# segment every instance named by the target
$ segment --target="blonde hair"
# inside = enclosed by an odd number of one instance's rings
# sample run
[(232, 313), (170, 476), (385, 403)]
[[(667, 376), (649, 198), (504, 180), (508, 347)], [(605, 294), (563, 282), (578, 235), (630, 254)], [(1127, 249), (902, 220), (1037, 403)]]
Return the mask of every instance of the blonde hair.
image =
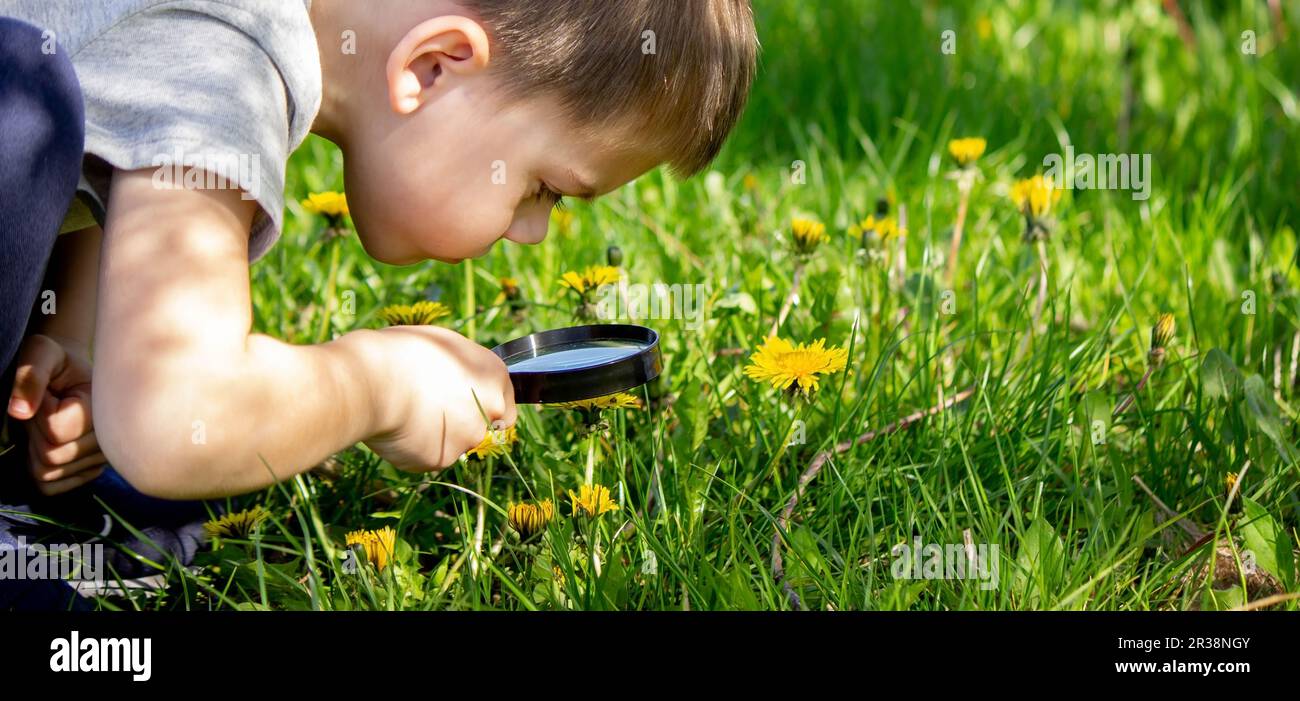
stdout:
[(628, 125), (649, 137), (649, 146), (663, 155), (673, 172), (684, 178), (700, 171), (715, 158), (744, 108), (756, 70), (758, 43), (749, 0), (458, 0), (462, 5), (478, 14), (493, 42), (493, 62), (511, 99), (547, 94), (558, 98), (565, 115), (588, 130), (607, 124)]

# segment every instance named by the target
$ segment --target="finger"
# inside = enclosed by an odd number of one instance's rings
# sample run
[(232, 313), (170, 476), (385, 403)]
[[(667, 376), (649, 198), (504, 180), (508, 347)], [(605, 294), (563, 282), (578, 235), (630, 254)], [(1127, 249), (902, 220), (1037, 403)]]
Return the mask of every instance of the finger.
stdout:
[(498, 414), (496, 419), (492, 422), (491, 427), (495, 430), (501, 430), (513, 426), (517, 420), (517, 409), (513, 403), (508, 403)]
[(68, 443), (93, 431), (92, 402), (88, 384), (73, 389), (71, 394), (60, 398), (53, 398), (48, 392), (44, 402), (32, 421), (51, 445), (58, 445)]
[(46, 483), (60, 480), (91, 469), (105, 465), (107, 461), (103, 453), (96, 453), (68, 464), (55, 466), (37, 463), (33, 467), (33, 477), (37, 483)]
[(65, 347), (60, 345), (60, 351), (64, 358), (60, 367), (51, 375), (48, 389), (61, 396), (65, 396), (71, 392), (83, 389), (88, 393), (92, 377), (92, 369), (88, 361), (76, 353), (69, 353)]
[(517, 408), (514, 396), (513, 384), (507, 380), (504, 385), (503, 397), (505, 401), (504, 408), (502, 414), (502, 419), (508, 427), (515, 424), (517, 419)]
[(38, 482), (37, 490), (45, 496), (52, 496), (75, 489), (99, 477), (104, 471), (103, 466), (93, 470), (82, 472), (70, 477), (53, 482)]
[(29, 446), (32, 457), (37, 461), (45, 465), (52, 466), (68, 465), (74, 462), (101, 453), (96, 434), (92, 432), (79, 436), (70, 441), (59, 443), (50, 441), (38, 430), (29, 429)]
[(36, 412), (50, 382), (51, 377), (62, 370), (67, 361), (67, 355), (59, 344), (46, 336), (36, 335), (30, 337), (23, 343), (17, 360), (14, 384), (8, 404), (8, 412), (12, 417), (23, 420), (31, 418)]

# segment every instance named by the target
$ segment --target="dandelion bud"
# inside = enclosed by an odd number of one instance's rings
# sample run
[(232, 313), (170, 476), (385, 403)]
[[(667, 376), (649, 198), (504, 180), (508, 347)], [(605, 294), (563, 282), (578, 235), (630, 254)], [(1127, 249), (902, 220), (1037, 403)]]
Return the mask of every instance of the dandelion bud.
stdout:
[(536, 504), (520, 503), (510, 505), (507, 513), (509, 525), (520, 535), (521, 540), (528, 541), (545, 531), (554, 514), (554, 506), (549, 498)]
[(1163, 313), (1158, 318), (1152, 329), (1151, 338), (1151, 347), (1153, 350), (1158, 348), (1163, 349), (1172, 341), (1175, 329), (1175, 317), (1170, 313)]
[(1151, 331), (1151, 346), (1149, 358), (1153, 365), (1158, 367), (1163, 363), (1166, 347), (1173, 339), (1175, 328), (1175, 317), (1169, 313), (1163, 313), (1158, 318)]
[(608, 265), (615, 267), (621, 266), (624, 258), (621, 248), (615, 245), (612, 245), (608, 247), (606, 252)]
[[(1225, 500), (1232, 499), (1232, 492), (1237, 486), (1239, 475), (1235, 472), (1230, 472), (1226, 475), (1225, 482), (1225, 489), (1224, 494)], [(1240, 497), (1232, 500), (1229, 510), (1230, 513), (1237, 514), (1242, 510)]]

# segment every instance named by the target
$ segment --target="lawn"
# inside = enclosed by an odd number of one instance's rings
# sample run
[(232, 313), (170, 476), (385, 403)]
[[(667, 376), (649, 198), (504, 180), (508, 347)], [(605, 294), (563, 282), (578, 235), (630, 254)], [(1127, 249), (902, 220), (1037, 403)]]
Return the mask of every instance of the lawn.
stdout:
[[(744, 120), (715, 165), (687, 182), (656, 170), (601, 200), (559, 211), (542, 246), (502, 244), (478, 261), (393, 268), (369, 260), (353, 235), (327, 235), (327, 221), (299, 203), (311, 193), (345, 190), (339, 151), (313, 136), (292, 158), (284, 239), (252, 269), (256, 330), (304, 344), (382, 325), (385, 306), (440, 301), (451, 313), (434, 321), (490, 346), (529, 332), (574, 324), (583, 302), (560, 282), (564, 273), (616, 262), (622, 282), (702, 291), (701, 313), (639, 320), (661, 333), (664, 375), (631, 394), (637, 405), (603, 410), (521, 406), (516, 439), (504, 452), (425, 476), (398, 472), (359, 445), (303, 477), (227, 503), (232, 512), (254, 508), (156, 596), (104, 600), (110, 607), (308, 609), (918, 610), (1296, 608), (1300, 459), (1296, 441), (1300, 305), (1295, 222), (1300, 179), (1300, 22), (1294, 12), (1277, 26), (1264, 0), (1182, 1), (1188, 33), (1154, 0), (912, 2), (760, 0), (761, 70)], [(1149, 155), (1148, 188), (1034, 191), (1022, 184), (1069, 144), (1076, 153)], [(774, 326), (781, 340), (843, 349), (844, 367), (822, 375), (818, 390), (795, 395), (745, 373)], [(961, 136), (985, 139), (985, 151), (963, 169), (948, 144)], [(608, 487), (611, 504), (569, 496), (588, 483)]]

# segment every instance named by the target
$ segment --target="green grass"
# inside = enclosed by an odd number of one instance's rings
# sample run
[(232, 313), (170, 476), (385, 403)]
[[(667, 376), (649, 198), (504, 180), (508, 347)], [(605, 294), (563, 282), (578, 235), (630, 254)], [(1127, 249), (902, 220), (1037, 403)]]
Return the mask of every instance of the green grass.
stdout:
[[(974, 397), (941, 414), (836, 454), (809, 485), (781, 537), (787, 584), (810, 609), (1173, 609), (1240, 604), (1249, 582), (1204, 572), (1214, 539), (1195, 547), (1182, 523), (1238, 546), (1291, 592), (1298, 591), (1292, 556), (1299, 513), (1293, 344), (1300, 324), (1294, 219), (1300, 170), (1300, 114), (1297, 109), (1300, 26), (1293, 13), (1281, 44), (1262, 2), (1182, 2), (1197, 35), (1190, 49), (1155, 0), (1083, 2), (977, 0), (946, 9), (929, 2), (763, 0), (758, 4), (763, 66), (745, 120), (711, 172), (682, 183), (656, 171), (593, 205), (573, 207), (573, 224), (532, 249), (506, 243), (473, 264), (389, 268), (367, 258), (354, 237), (327, 242), (322, 223), (291, 202), (284, 239), (252, 270), (256, 329), (297, 343), (377, 325), (381, 306), (431, 297), (459, 312), (449, 324), (488, 346), (527, 332), (572, 323), (572, 305), (556, 282), (564, 271), (604, 262), (607, 245), (621, 246), (631, 282), (704, 283), (712, 293), (707, 323), (693, 332), (681, 320), (657, 321), (667, 364), (662, 382), (641, 392), (647, 409), (610, 413), (608, 429), (589, 435), (573, 411), (521, 408), (519, 445), (510, 458), (426, 475), (401, 474), (360, 447), (340, 455), (336, 476), (311, 475), (230, 504), (262, 504), (273, 513), (255, 541), (223, 541), (158, 597), (111, 601), (118, 607), (325, 609), (778, 609), (792, 606), (770, 563), (778, 516), (815, 454), (974, 386)], [(1045, 254), (1049, 269), (1045, 310), (1033, 323), (1038, 259), (1006, 192), (1067, 140), (1080, 152), (1150, 152), (1155, 170), (1151, 199), (1139, 203), (1123, 191), (1067, 192)], [(741, 374), (790, 290), (797, 260), (788, 250), (788, 221), (798, 213), (825, 221), (832, 239), (811, 257), (782, 337), (850, 348), (849, 363), (804, 407)], [(967, 528), (973, 541), (1000, 546), (998, 586), (984, 590), (977, 581), (894, 579), (891, 549), (897, 543), (961, 544)], [(905, 273), (900, 281), (844, 234), (887, 194), (908, 214)], [(943, 272), (958, 201), (946, 141), (964, 135), (986, 136), (954, 285)], [(290, 169), (290, 199), (344, 186), (338, 150), (314, 137), (295, 154)], [(398, 530), (397, 565), (379, 573), (342, 571), (344, 533), (384, 525)], [(504, 523), (510, 501), (552, 496), (560, 509), (541, 545), (522, 547)], [(1145, 372), (1150, 327), (1162, 311), (1175, 314), (1178, 330), (1165, 362), (1122, 416), (1110, 416)], [(593, 522), (568, 516), (566, 492), (582, 483), (589, 464), (622, 508)], [(501, 275), (518, 278), (527, 307), (517, 316), (496, 301)], [(1224, 513), (1227, 473), (1242, 472), (1243, 513)], [(806, 421), (805, 443), (781, 448), (794, 419)], [(1259, 55), (1239, 51), (1245, 29), (1257, 32)], [(956, 30), (957, 54), (939, 52), (943, 30)], [(790, 181), (794, 161), (806, 163), (806, 185)], [(1101, 421), (1106, 442), (1093, 444), (1092, 421)], [(334, 254), (336, 301), (326, 303)], [(1134, 478), (1179, 516), (1170, 518)]]

